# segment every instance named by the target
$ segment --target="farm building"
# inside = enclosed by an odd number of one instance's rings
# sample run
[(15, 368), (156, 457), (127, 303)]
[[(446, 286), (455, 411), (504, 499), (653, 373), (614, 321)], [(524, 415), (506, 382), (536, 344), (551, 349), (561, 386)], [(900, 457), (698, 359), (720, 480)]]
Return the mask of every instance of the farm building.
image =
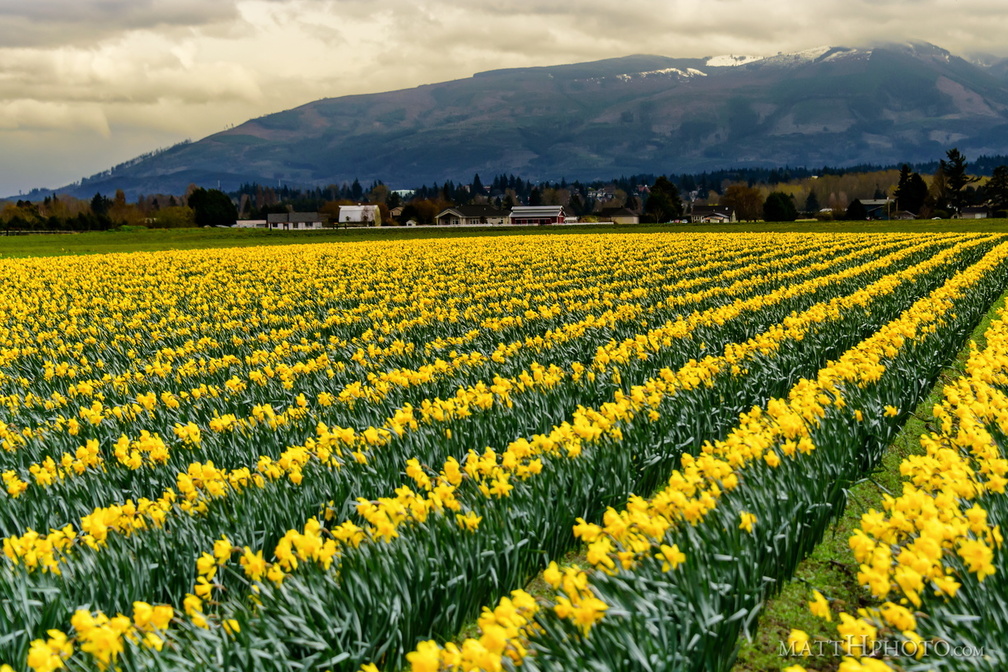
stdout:
[(859, 199), (861, 204), (865, 207), (868, 219), (877, 220), (886, 220), (890, 219), (890, 213), (895, 205), (894, 199), (888, 198), (883, 199)]
[(339, 225), (344, 226), (381, 226), (382, 222), (380, 210), (377, 205), (363, 205), (347, 206), (341, 205), (339, 208)]
[(639, 216), (634, 212), (627, 208), (603, 208), (598, 214), (600, 221), (610, 221), (616, 224), (639, 224)]
[(707, 205), (694, 205), (690, 214), (690, 223), (734, 223), (738, 221), (735, 210), (727, 206)]
[(437, 225), (465, 226), (488, 225), (502, 225), (506, 223), (509, 216), (503, 211), (488, 205), (464, 205), (447, 208), (435, 217)]
[(956, 217), (960, 219), (984, 219), (989, 217), (989, 209), (985, 206), (968, 206), (962, 208)]
[(237, 220), (234, 226), (237, 228), (267, 228), (268, 224), (268, 220), (264, 219), (258, 220)]
[(510, 223), (514, 225), (539, 226), (555, 224), (562, 224), (566, 221), (563, 206), (514, 206), (511, 211), (509, 218)]
[(243, 220), (236, 223), (239, 228), (262, 228), (292, 230), (320, 229), (324, 227), (324, 217), (316, 212), (291, 212), (289, 213), (278, 213), (268, 214), (266, 220)]

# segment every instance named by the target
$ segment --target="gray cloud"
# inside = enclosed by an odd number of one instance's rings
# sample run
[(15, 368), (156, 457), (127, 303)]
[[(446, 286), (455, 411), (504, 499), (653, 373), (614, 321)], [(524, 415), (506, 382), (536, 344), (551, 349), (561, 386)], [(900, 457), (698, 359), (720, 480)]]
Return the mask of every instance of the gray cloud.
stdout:
[[(229, 124), (324, 97), (389, 90), (464, 77), (489, 69), (588, 61), (636, 53), (697, 57), (731, 53), (764, 55), (825, 45), (857, 46), (876, 41), (927, 40), (957, 53), (984, 52), (1007, 58), (1008, 5), (1001, 0), (776, 0), (632, 0), (614, 5), (610, 0), (502, 0), (488, 4), (431, 0), (0, 0), (0, 143), (20, 149), (0, 158), (0, 194), (38, 185), (44, 161), (51, 160), (54, 185), (78, 156), (72, 175), (96, 173), (110, 164), (185, 137), (200, 138)], [(10, 162), (30, 157), (38, 171), (20, 170)], [(31, 154), (32, 142), (49, 149)]]
[(150, 30), (167, 27), (189, 28), (233, 21), (238, 17), (235, 3), (229, 0), (216, 0), (212, 2), (197, 0), (82, 0), (78, 2), (66, 2), (62, 0), (31, 0), (31, 2), (0, 2), (0, 44), (9, 47), (45, 47), (71, 44), (88, 45), (131, 30)]

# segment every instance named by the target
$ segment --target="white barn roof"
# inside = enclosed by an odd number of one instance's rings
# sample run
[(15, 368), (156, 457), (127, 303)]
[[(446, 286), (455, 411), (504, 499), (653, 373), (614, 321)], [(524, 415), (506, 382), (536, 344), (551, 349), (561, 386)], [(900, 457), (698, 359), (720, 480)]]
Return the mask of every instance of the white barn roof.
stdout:
[(563, 206), (514, 206), (511, 211), (511, 218), (548, 218), (557, 217), (563, 214)]

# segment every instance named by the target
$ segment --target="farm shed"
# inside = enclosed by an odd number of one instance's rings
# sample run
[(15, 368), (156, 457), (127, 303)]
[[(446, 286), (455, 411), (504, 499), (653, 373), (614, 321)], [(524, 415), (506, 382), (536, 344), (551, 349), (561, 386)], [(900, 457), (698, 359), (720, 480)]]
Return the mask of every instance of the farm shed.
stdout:
[(511, 224), (515, 225), (538, 226), (557, 224), (562, 224), (566, 221), (563, 206), (514, 206), (511, 211), (509, 218)]
[(272, 213), (267, 215), (267, 226), (271, 229), (297, 230), (320, 229), (324, 227), (324, 219), (318, 212), (290, 212), (288, 213)]
[(440, 225), (465, 226), (490, 225), (501, 225), (507, 223), (508, 215), (503, 211), (488, 205), (462, 205), (445, 209), (436, 216), (436, 223)]

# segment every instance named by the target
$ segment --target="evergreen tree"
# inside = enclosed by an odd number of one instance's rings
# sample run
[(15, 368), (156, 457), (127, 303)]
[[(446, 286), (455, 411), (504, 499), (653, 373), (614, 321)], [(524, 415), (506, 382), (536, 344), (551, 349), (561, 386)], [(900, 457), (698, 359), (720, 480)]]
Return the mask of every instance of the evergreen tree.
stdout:
[(795, 221), (797, 218), (797, 209), (792, 196), (781, 192), (772, 192), (767, 198), (763, 205), (763, 210), (764, 220), (768, 222), (776, 222)]
[(966, 160), (956, 147), (947, 151), (948, 161), (940, 160), (940, 166), (946, 178), (948, 204), (954, 212), (959, 212), (965, 203), (965, 186), (977, 182), (979, 178), (966, 174)]
[(1008, 166), (1002, 165), (995, 168), (991, 178), (985, 187), (986, 195), (997, 217), (997, 212), (1008, 209)]
[(189, 196), (188, 204), (195, 214), (195, 225), (200, 226), (216, 226), (220, 225), (229, 226), (234, 225), (238, 215), (236, 206), (227, 195), (216, 189), (207, 190), (199, 187)]
[(804, 211), (809, 214), (814, 216), (821, 210), (821, 206), (814, 190), (810, 190), (804, 206)]
[(450, 180), (443, 184), (438, 196), (442, 201), (454, 202), (455, 186)]
[(849, 205), (846, 211), (845, 219), (852, 221), (862, 221), (868, 219), (868, 214), (867, 210), (860, 200), (854, 199)]
[(98, 217), (106, 216), (112, 205), (112, 201), (106, 197), (97, 192), (91, 201), (91, 212)]
[(927, 185), (921, 176), (915, 172), (911, 173), (908, 165), (904, 164), (901, 170), (899, 181), (895, 194), (897, 209), (911, 212), (915, 214), (920, 214), (927, 199), (928, 193)]
[(583, 201), (580, 195), (576, 192), (571, 195), (568, 207), (572, 215), (580, 217), (581, 215), (585, 214), (585, 210)]
[(895, 196), (897, 209), (910, 210), (904, 203), (907, 197), (907, 191), (911, 172), (909, 164), (903, 164), (900, 171), (899, 179), (894, 196)]
[(664, 176), (660, 176), (653, 184), (644, 207), (644, 212), (655, 222), (667, 222), (680, 217), (683, 213), (683, 207), (678, 188)]

